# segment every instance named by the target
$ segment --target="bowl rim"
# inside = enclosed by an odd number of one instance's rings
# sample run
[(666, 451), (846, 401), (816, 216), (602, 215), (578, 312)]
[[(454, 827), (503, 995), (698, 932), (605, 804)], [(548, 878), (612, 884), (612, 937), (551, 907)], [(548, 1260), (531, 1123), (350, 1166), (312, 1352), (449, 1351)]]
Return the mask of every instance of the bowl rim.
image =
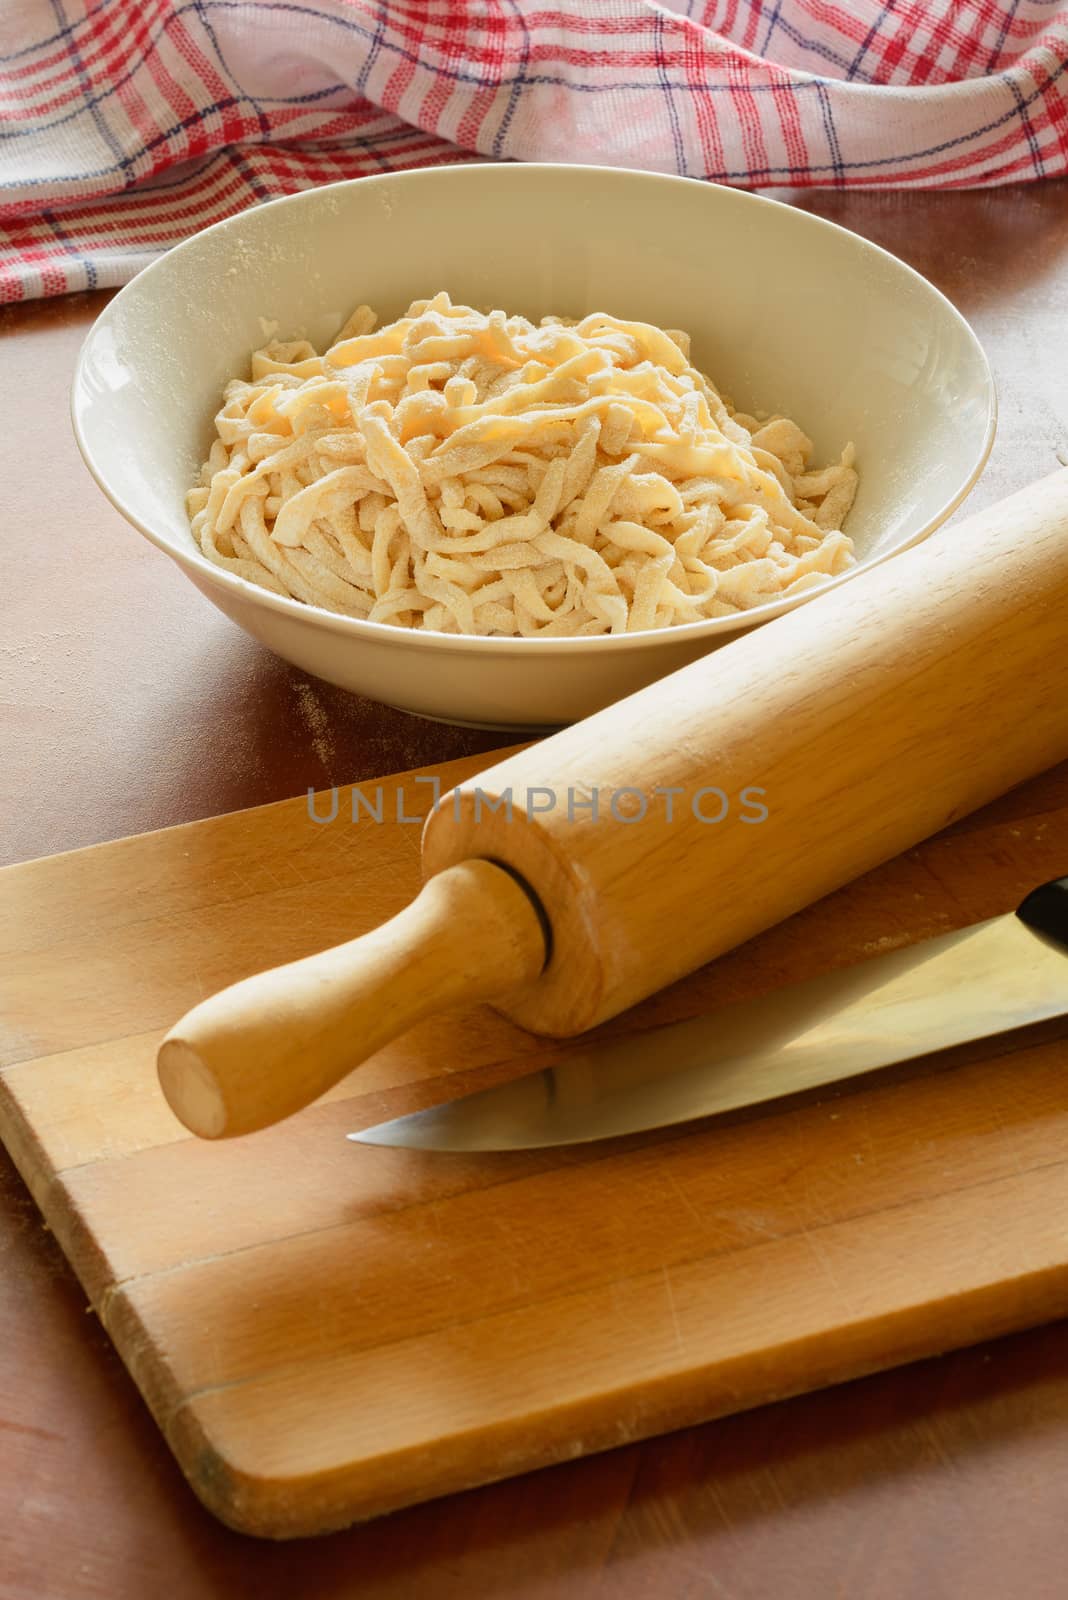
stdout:
[[(75, 440), (89, 473), (109, 501), (136, 530), (190, 574), (241, 599), (330, 632), (377, 645), (501, 656), (540, 650), (565, 655), (600, 650), (632, 651), (740, 634), (823, 595), (922, 542), (939, 528), (966, 499), (981, 475), (992, 450), (998, 424), (998, 395), (990, 362), (975, 330), (946, 294), (893, 252), (834, 222), (769, 196), (702, 179), (596, 164), (536, 162), (505, 163), (475, 160), (359, 177), (316, 186), (245, 209), (200, 230), (160, 254), (117, 292), (92, 323), (78, 355), (70, 391), (70, 414)], [(815, 587), (736, 614), (627, 633), (584, 636), (511, 636), (444, 633), (351, 617), (271, 591), (212, 563), (190, 536), (188, 550), (180, 548), (140, 517), (97, 465), (82, 428), (84, 373), (100, 330), (108, 327), (125, 295), (140, 291), (146, 279), (208, 236), (236, 229), (251, 214), (259, 215), (279, 207), (315, 203), (322, 196), (363, 186), (414, 185), (428, 181), (466, 181), (464, 174), (505, 169), (514, 174), (596, 175), (602, 179), (715, 190), (741, 206), (775, 207), (789, 212), (799, 226), (845, 235), (862, 254), (882, 258), (939, 302), (973, 347), (986, 382), (987, 412), (983, 438), (963, 484), (913, 532), (895, 545)]]

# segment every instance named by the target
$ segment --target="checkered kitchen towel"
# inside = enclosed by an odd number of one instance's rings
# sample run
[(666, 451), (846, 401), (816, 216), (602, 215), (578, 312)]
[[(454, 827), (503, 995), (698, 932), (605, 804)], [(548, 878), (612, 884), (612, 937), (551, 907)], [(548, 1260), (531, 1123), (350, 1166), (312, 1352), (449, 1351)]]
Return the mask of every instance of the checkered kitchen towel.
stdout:
[(1031, 180), (1068, 173), (1068, 0), (527, 0), (0, 0), (0, 301), (122, 283), (161, 250), (210, 223), (271, 197), (342, 178), (481, 157), (595, 163), (644, 168), (751, 187), (794, 185), (965, 187)]

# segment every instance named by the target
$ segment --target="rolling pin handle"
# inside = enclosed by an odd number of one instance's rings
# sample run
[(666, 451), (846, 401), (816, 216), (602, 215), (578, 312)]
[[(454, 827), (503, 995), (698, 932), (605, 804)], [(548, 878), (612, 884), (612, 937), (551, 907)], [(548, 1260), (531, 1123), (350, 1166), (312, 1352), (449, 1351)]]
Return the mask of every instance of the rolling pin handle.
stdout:
[(196, 1135), (214, 1139), (248, 1133), (278, 1121), (315, 1100), (373, 1052), (428, 1015), (453, 1005), (503, 999), (514, 989), (537, 979), (548, 956), (542, 913), (533, 895), (515, 873), (486, 860), (468, 859), (430, 878), (415, 901), (387, 922), (362, 937), (242, 981), (200, 1003), (175, 1025), (159, 1047), (158, 1072), (164, 1096), (180, 1121)]
[(1016, 914), (1028, 927), (1056, 943), (1068, 948), (1068, 876), (1047, 883), (1032, 891), (1018, 907)]

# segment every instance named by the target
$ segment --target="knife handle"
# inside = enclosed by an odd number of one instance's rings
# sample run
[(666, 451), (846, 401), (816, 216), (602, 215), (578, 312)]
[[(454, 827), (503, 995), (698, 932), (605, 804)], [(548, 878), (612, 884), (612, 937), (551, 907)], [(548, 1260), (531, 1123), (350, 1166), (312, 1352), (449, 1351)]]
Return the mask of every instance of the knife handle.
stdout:
[(1068, 949), (1068, 876), (1057, 880), (1053, 880), (1033, 890), (1018, 907), (1016, 914), (1028, 927)]
[(248, 1133), (274, 1123), (312, 1102), (372, 1053), (424, 1017), (449, 1006), (505, 998), (513, 988), (536, 980), (547, 959), (547, 940), (541, 911), (516, 876), (491, 861), (471, 858), (430, 878), (415, 901), (387, 922), (360, 938), (243, 980), (198, 1004), (177, 1023), (159, 1046), (158, 1073), (165, 1098), (181, 1122), (195, 1134), (211, 1139)]

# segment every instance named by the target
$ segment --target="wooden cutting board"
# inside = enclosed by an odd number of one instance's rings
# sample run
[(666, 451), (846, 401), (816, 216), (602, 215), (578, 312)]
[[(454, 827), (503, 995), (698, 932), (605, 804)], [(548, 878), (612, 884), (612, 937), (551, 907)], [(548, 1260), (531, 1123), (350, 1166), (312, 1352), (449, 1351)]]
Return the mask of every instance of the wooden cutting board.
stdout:
[[(0, 1132), (197, 1495), (230, 1526), (274, 1538), (321, 1532), (413, 1502), (950, 1348), (1068, 1312), (1068, 1041), (1017, 1048), (744, 1120), (574, 1150), (471, 1158), (352, 1146), (345, 1131), (541, 1066), (567, 1047), (534, 1039), (485, 1009), (424, 1023), (290, 1123), (230, 1144), (204, 1144), (182, 1133), (155, 1086), (155, 1044), (172, 1020), (202, 995), (251, 971), (362, 932), (398, 909), (418, 886), (418, 826), (348, 820), (344, 790), (336, 822), (314, 824), (302, 799), (17, 866), (0, 873)], [(1068, 766), (1046, 776), (599, 1030), (605, 1037), (683, 1016), (1010, 909), (1033, 884), (1068, 871)], [(430, 793), (409, 774), (383, 782), (386, 818), (419, 813)], [(495, 758), (425, 769), (450, 786)]]

